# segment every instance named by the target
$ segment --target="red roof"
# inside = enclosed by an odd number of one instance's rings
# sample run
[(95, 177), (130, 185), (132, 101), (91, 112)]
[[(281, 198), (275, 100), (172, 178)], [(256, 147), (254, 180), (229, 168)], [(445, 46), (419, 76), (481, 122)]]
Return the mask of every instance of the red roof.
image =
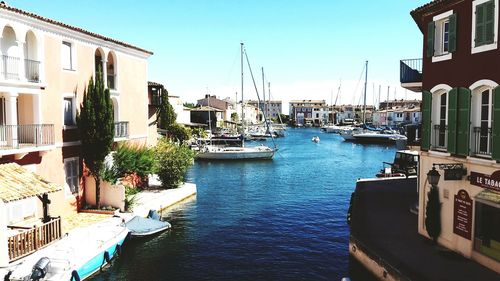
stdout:
[(73, 26), (57, 21), (47, 18), (38, 15), (33, 13), (9, 6), (2, 0), (0, 3), (0, 8), (5, 10), (26, 16), (51, 24), (59, 26), (78, 32), (100, 39), (120, 45), (125, 47), (134, 49), (148, 54), (153, 55), (153, 52), (137, 47), (127, 43), (110, 38), (96, 33), (91, 32), (81, 28)]

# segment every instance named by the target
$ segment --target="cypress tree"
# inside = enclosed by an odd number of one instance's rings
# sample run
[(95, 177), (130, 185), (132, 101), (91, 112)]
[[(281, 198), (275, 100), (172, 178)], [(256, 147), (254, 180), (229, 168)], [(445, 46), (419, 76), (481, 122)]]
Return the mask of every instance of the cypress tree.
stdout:
[(161, 102), (160, 106), (158, 110), (157, 119), (158, 128), (166, 130), (168, 130), (170, 126), (174, 124), (176, 121), (176, 114), (171, 104), (169, 103), (168, 98), (168, 91), (162, 87), (161, 92)]
[(441, 232), (441, 220), (440, 216), (441, 204), (439, 200), (439, 192), (437, 186), (432, 186), (430, 190), (427, 195), (428, 196), (428, 200), (426, 208), (426, 213), (425, 224), (427, 232), (434, 242), (436, 244), (439, 236)]
[(81, 140), (82, 158), (92, 177), (95, 179), (96, 203), (98, 210), (100, 207), (100, 192), (101, 172), (104, 168), (104, 160), (111, 150), (114, 139), (114, 124), (113, 107), (110, 95), (109, 90), (105, 88), (102, 72), (98, 71), (94, 84), (94, 79), (90, 78), (87, 89), (84, 92), (84, 96), (77, 117), (77, 124), (80, 134)]

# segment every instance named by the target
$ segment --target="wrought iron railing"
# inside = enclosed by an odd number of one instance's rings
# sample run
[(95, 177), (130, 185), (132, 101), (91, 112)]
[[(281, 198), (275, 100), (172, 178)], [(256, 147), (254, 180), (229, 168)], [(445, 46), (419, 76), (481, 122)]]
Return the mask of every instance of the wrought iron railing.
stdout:
[(108, 74), (107, 77), (107, 87), (110, 89), (114, 89), (112, 90), (116, 89), (115, 80), (116, 76), (113, 74)]
[[(21, 227), (18, 229), (23, 229), (20, 233), (7, 238), (9, 258), (11, 262), (28, 255), (52, 243), (61, 238), (62, 231), (61, 230), (61, 218), (54, 218), (50, 221), (39, 226), (27, 229)], [(18, 227), (9, 227), (15, 229)]]
[(491, 156), (492, 146), (492, 132), (491, 128), (485, 127), (473, 127), (473, 138), (471, 150), (472, 154), (474, 155)]
[(0, 149), (17, 149), (21, 148), (45, 146), (54, 145), (54, 124), (28, 124), (26, 125), (0, 125)]
[(127, 121), (122, 121), (120, 122), (116, 122), (114, 123), (115, 129), (115, 133), (114, 137), (117, 138), (125, 138), (129, 136), (129, 130), (128, 132), (129, 122)]
[(38, 61), (27, 59), (25, 59), (25, 66), (26, 78), (29, 82), (33, 82), (37, 83), (40, 82), (40, 62)]
[(432, 146), (433, 149), (442, 150), (447, 148), (447, 141), (448, 129), (446, 125), (434, 125), (434, 137), (433, 141)]
[(401, 83), (405, 83), (422, 82), (422, 59), (406, 59), (400, 61), (400, 81)]
[(4, 79), (11, 80), (18, 80), (19, 78), (19, 63), (20, 59), (16, 57), (7, 56), (2, 54), (1, 59), (1, 74)]

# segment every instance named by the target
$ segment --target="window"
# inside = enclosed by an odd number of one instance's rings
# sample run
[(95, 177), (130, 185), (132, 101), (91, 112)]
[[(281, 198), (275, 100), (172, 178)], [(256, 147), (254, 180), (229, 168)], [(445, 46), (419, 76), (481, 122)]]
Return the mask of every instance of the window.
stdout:
[(72, 126), (76, 125), (75, 118), (75, 114), (76, 110), (75, 105), (75, 100), (73, 96), (69, 97), (64, 97), (63, 102), (64, 125), (67, 126)]
[(35, 196), (30, 198), (24, 199), (11, 202), (7, 205), (7, 220), (8, 224), (15, 224), (27, 219), (34, 218), (37, 210), (37, 202)]
[(427, 56), (432, 58), (432, 62), (436, 62), (450, 59), (452, 58), (451, 53), (455, 52), (456, 46), (456, 14), (453, 14), (453, 11), (449, 11), (433, 17), (433, 21), (428, 24), (427, 39)]
[(65, 182), (69, 189), (72, 194), (78, 193), (79, 181), (79, 161), (78, 157), (74, 157), (76, 158), (70, 158), (64, 159), (65, 177)]
[(445, 93), (441, 95), (440, 96), (439, 114), (438, 141), (437, 146), (440, 147), (446, 147), (446, 135), (447, 137), (446, 126), (447, 122), (446, 118), (447, 112), (447, 94)]
[(66, 70), (74, 70), (73, 59), (73, 48), (72, 43), (64, 41), (62, 43), (62, 68)]
[(472, 48), (471, 53), (476, 53), (496, 49), (497, 47), (498, 14), (498, 0), (475, 0), (473, 3), (472, 34)]
[(472, 120), (472, 150), (473, 154), (487, 156), (491, 155), (491, 132), (493, 116), (492, 111), (492, 89), (484, 89), (473, 95), (472, 100), (472, 112), (471, 116)]

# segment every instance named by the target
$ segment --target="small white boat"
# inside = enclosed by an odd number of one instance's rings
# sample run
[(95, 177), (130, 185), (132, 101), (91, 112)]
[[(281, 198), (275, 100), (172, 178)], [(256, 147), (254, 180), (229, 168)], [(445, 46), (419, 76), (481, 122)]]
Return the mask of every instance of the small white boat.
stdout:
[(138, 216), (134, 216), (134, 217), (125, 223), (125, 225), (130, 231), (131, 237), (144, 237), (156, 234), (164, 231), (171, 228), (171, 224), (167, 221), (163, 221), (158, 213), (154, 210), (150, 210), (148, 215), (146, 218)]
[(111, 218), (91, 226), (83, 228), (75, 229), (59, 241), (45, 248), (40, 250), (21, 260), (19, 264), (15, 265), (8, 279), (12, 281), (37, 280), (83, 280), (89, 277), (106, 265), (110, 260), (121, 253), (122, 246), (129, 232), (128, 229), (123, 226), (121, 218)]
[(271, 148), (267, 146), (262, 145), (253, 147), (220, 147), (208, 145), (201, 149), (196, 156), (196, 159), (203, 160), (248, 160), (252, 159), (257, 160), (261, 159), (263, 160), (272, 159), (274, 155), (276, 150)]
[(310, 140), (313, 142), (318, 143), (320, 142), (320, 138), (317, 136), (313, 136), (314, 137)]
[(321, 127), (320, 130), (326, 133), (339, 133), (340, 129), (342, 129), (342, 127), (336, 125), (330, 124), (329, 124)]

